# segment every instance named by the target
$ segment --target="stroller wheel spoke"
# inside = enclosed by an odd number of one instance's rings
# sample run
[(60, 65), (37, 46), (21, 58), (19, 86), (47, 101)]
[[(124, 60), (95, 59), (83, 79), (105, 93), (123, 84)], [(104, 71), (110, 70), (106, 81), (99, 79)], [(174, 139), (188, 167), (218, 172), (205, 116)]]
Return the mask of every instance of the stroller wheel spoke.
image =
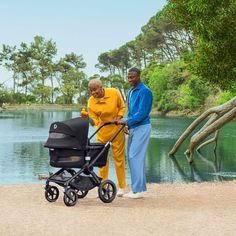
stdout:
[(52, 202), (54, 202), (58, 199), (59, 195), (59, 191), (57, 187), (53, 186), (47, 186), (45, 189), (45, 199), (46, 197), (47, 201)]
[(104, 203), (108, 203), (112, 202), (115, 198), (116, 194), (116, 187), (114, 183), (110, 180), (106, 180), (100, 184), (98, 191), (99, 197)]
[(67, 189), (64, 194), (64, 202), (66, 206), (73, 206), (77, 203), (78, 197), (76, 192), (72, 189)]

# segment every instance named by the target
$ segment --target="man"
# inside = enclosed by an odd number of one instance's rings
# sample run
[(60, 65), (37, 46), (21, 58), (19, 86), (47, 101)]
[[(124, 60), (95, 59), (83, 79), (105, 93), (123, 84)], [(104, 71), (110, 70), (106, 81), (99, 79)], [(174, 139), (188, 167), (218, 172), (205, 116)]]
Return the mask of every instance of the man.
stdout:
[(147, 190), (146, 186), (145, 165), (146, 153), (150, 136), (151, 131), (151, 127), (149, 114), (151, 110), (153, 98), (151, 90), (141, 81), (140, 74), (140, 70), (136, 68), (131, 68), (128, 72), (128, 80), (132, 87), (128, 94), (128, 116), (126, 121), (120, 120), (118, 123), (127, 125), (129, 130), (129, 134), (127, 146), (127, 150), (128, 162), (130, 170), (131, 178), (131, 187), (132, 191), (124, 195), (124, 197), (133, 198), (135, 199), (144, 197), (142, 193)]

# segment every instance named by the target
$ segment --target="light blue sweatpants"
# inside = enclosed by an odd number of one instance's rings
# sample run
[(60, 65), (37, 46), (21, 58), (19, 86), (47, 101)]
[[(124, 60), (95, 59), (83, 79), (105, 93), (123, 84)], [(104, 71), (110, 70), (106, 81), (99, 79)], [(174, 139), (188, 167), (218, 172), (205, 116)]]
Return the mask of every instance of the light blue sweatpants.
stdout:
[(127, 149), (128, 162), (130, 170), (131, 178), (131, 186), (133, 193), (147, 191), (146, 186), (145, 165), (146, 153), (150, 136), (151, 130), (151, 124), (145, 124), (147, 125), (142, 125), (129, 130), (129, 134), (128, 138)]

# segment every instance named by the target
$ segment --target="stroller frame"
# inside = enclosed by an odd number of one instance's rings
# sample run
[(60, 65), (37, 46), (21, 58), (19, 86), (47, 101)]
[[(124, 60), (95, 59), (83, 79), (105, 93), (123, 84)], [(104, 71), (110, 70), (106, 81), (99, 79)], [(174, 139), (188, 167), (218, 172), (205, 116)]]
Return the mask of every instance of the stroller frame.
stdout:
[[(93, 167), (97, 160), (103, 155), (107, 155), (112, 142), (119, 134), (123, 129), (125, 125), (123, 123), (120, 128), (111, 139), (111, 140), (105, 143), (96, 143), (92, 145), (103, 146), (102, 150), (98, 154), (92, 161), (90, 156), (85, 156), (85, 163), (78, 172), (71, 168), (62, 168), (53, 174), (46, 180), (45, 191), (45, 198), (50, 202), (54, 202), (58, 199), (59, 195), (59, 189), (55, 186), (50, 185), (50, 183), (54, 183), (64, 188), (64, 197), (63, 199), (66, 206), (73, 206), (77, 203), (78, 199), (84, 198), (87, 194), (89, 190), (93, 189), (94, 187), (98, 187), (98, 195), (101, 201), (105, 203), (110, 203), (115, 199), (117, 191), (116, 186), (114, 182), (108, 179), (104, 181), (93, 171)], [(88, 139), (87, 151), (90, 147), (90, 140), (105, 126), (113, 124), (117, 124), (113, 122), (106, 122), (95, 131)], [(69, 176), (64, 176), (64, 174), (69, 174)], [(106, 159), (107, 162), (107, 156)]]

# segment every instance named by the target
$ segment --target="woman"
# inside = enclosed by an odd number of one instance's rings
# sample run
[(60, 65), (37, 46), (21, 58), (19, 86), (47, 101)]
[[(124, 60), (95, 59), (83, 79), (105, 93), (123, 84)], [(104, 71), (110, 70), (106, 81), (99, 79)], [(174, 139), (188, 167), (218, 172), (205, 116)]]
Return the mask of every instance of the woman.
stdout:
[[(124, 117), (125, 109), (125, 104), (118, 90), (111, 88), (103, 88), (101, 81), (96, 79), (91, 79), (88, 85), (89, 90), (92, 96), (88, 99), (88, 114), (82, 112), (81, 115), (83, 117), (89, 117), (90, 123), (98, 128), (99, 127), (106, 122), (117, 121)], [(112, 150), (118, 184), (119, 189), (116, 196), (122, 197), (124, 193), (124, 189), (126, 185), (125, 176), (125, 136), (122, 130), (112, 143)], [(109, 125), (102, 128), (96, 135), (97, 142), (106, 142), (110, 141), (112, 137), (116, 134), (120, 126), (114, 125)], [(100, 168), (99, 169), (98, 175), (104, 180), (108, 179), (109, 160), (108, 158), (105, 166)]]

